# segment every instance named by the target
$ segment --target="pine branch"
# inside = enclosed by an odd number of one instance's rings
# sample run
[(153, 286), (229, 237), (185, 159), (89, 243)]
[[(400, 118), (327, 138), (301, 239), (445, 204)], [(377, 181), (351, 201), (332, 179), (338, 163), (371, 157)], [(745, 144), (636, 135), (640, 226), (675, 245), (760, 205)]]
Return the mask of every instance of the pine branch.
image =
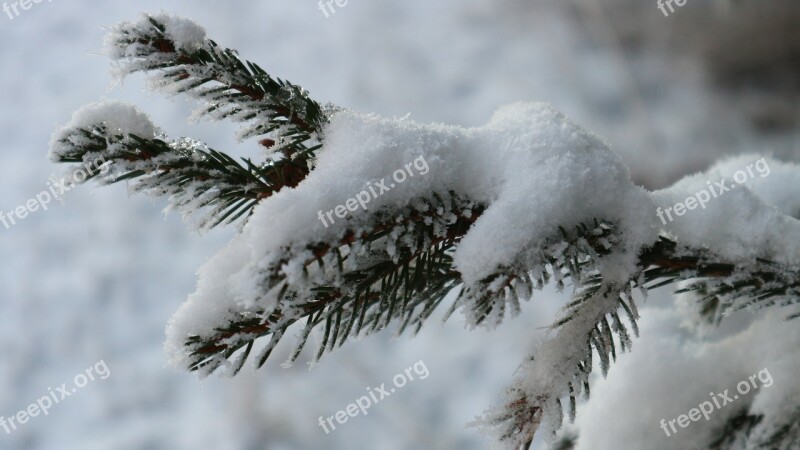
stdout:
[[(556, 338), (546, 341), (524, 365), (517, 385), (508, 390), (506, 404), (489, 412), (478, 422), (493, 431), (498, 441), (510, 449), (529, 449), (538, 430), (544, 423), (553, 433), (560, 427), (565, 411), (570, 420), (574, 420), (578, 397), (588, 398), (590, 394), (589, 377), (593, 368), (593, 354), (599, 357), (604, 377), (615, 359), (617, 350), (624, 351), (631, 348), (630, 334), (616, 310), (626, 311), (633, 330), (638, 334), (636, 306), (631, 295), (631, 285), (619, 286), (612, 284), (604, 284), (598, 275), (588, 284), (577, 289), (572, 303), (568, 306), (565, 314), (570, 320), (561, 319)], [(545, 364), (541, 364), (540, 357), (547, 359)], [(566, 397), (567, 403), (562, 402), (562, 396)], [(550, 360), (557, 354), (557, 361)]]
[(765, 414), (751, 412), (749, 407), (742, 407), (729, 417), (721, 427), (717, 427), (710, 435), (714, 437), (708, 445), (709, 450), (732, 450), (741, 448), (770, 450), (783, 449), (795, 449), (800, 443), (800, 409), (795, 407), (787, 416), (784, 410), (780, 410)]
[[(573, 422), (577, 398), (582, 395), (588, 399), (590, 393), (588, 377), (591, 372), (593, 353), (599, 357), (602, 373), (605, 377), (618, 352), (630, 351), (632, 343), (628, 329), (620, 318), (618, 310), (625, 312), (633, 334), (638, 336), (638, 312), (631, 293), (632, 286), (645, 291), (681, 281), (690, 281), (689, 286), (678, 292), (696, 291), (705, 293), (702, 302), (714, 302), (715, 317), (720, 320), (727, 311), (748, 308), (755, 310), (776, 305), (787, 306), (800, 303), (800, 268), (789, 267), (762, 260), (741, 264), (724, 262), (706, 249), (690, 249), (662, 236), (654, 245), (642, 251), (639, 257), (639, 265), (643, 270), (622, 287), (606, 282), (599, 273), (587, 278), (577, 286), (571, 302), (567, 305), (561, 318), (552, 327), (559, 332), (555, 338), (545, 343), (527, 364), (519, 382), (525, 384), (525, 380), (546, 379), (558, 376), (547, 371), (572, 367), (573, 371), (561, 382), (530, 390), (511, 388), (505, 405), (488, 413), (482, 422), (495, 431), (499, 440), (509, 448), (528, 449), (543, 420), (547, 419), (550, 430), (555, 431), (562, 425), (564, 408), (562, 396), (568, 400), (566, 411)], [(544, 369), (534, 364), (538, 354), (558, 354), (558, 361), (548, 360)], [(572, 347), (559, 348), (572, 342)], [(794, 314), (787, 318), (792, 319), (800, 315)]]
[[(410, 327), (415, 335), (448, 293), (462, 283), (461, 276), (453, 266), (451, 254), (469, 228), (485, 209), (451, 193), (449, 198), (436, 197), (418, 207), (410, 207), (401, 213), (401, 219), (389, 214), (368, 232), (358, 233), (347, 230), (336, 247), (326, 243), (311, 243), (300, 256), (289, 253), (275, 263), (272, 272), (262, 282), (265, 292), (278, 292), (280, 307), (273, 310), (238, 311), (227, 325), (206, 336), (190, 335), (185, 344), (192, 358), (188, 369), (209, 373), (223, 366), (239, 350), (251, 347), (256, 340), (270, 335), (264, 354), (256, 363), (260, 367), (291, 325), (302, 320), (306, 325), (289, 362), (297, 359), (311, 331), (318, 327), (323, 329), (322, 342), (316, 353), (315, 360), (347, 340), (384, 329), (392, 323), (399, 324), (398, 335)], [(526, 273), (499, 273), (468, 292), (462, 292), (450, 309), (450, 313), (462, 305), (468, 314), (500, 322), (506, 314), (509, 303), (511, 316), (520, 313), (520, 302), (529, 299), (533, 289), (541, 289), (553, 275), (561, 284), (566, 276), (580, 279), (592, 270), (592, 261), (605, 254), (615, 239), (613, 226), (596, 221), (593, 227), (580, 225), (572, 232), (562, 230), (543, 251), (542, 269)], [(302, 257), (304, 270), (309, 278), (320, 281), (306, 292), (293, 291), (280, 269)], [(235, 359), (233, 374), (241, 369), (244, 359)], [(396, 247), (394, 258), (387, 257), (388, 247)]]
[[(319, 327), (323, 329), (322, 342), (316, 352), (316, 361), (326, 352), (344, 344), (349, 339), (379, 331), (394, 323), (398, 323), (398, 335), (410, 328), (416, 334), (445, 296), (461, 282), (460, 276), (453, 266), (451, 253), (470, 226), (484, 209), (451, 193), (448, 199), (435, 196), (431, 200), (405, 209), (399, 216), (377, 213), (378, 223), (371, 229), (362, 233), (347, 229), (336, 246), (321, 242), (307, 245), (306, 251), (299, 255), (289, 253), (274, 265), (264, 282), (270, 291), (278, 291), (279, 306), (273, 310), (242, 311), (235, 313), (236, 319), (208, 336), (190, 336), (185, 344), (192, 357), (189, 369), (209, 373), (224, 365), (237, 351), (251, 347), (257, 339), (267, 336), (271, 337), (256, 364), (260, 367), (291, 325), (303, 321), (306, 325), (289, 362), (296, 360), (312, 330)], [(293, 291), (280, 268), (298, 258), (303, 258), (303, 267), (308, 277), (320, 281), (305, 291)], [(245, 362), (243, 358), (235, 360), (232, 372), (237, 373)], [(389, 258), (386, 248), (394, 247), (394, 256)]]
[[(233, 305), (218, 327), (187, 336), (182, 329), (175, 333), (189, 356), (187, 368), (208, 374), (226, 365), (234, 375), (251, 355), (259, 338), (268, 341), (254, 358), (260, 367), (294, 324), (305, 324), (290, 360), (297, 360), (313, 330), (322, 330), (315, 359), (352, 339), (396, 324), (399, 332), (419, 330), (449, 292), (463, 286), (448, 314), (462, 308), (470, 323), (496, 327), (506, 316), (518, 314), (531, 292), (554, 280), (560, 289), (568, 279), (575, 284), (574, 295), (554, 324), (555, 338), (545, 343), (524, 366), (519, 383), (509, 389), (506, 404), (488, 415), (486, 422), (498, 432), (498, 440), (510, 448), (528, 448), (540, 427), (559, 428), (565, 413), (574, 420), (577, 399), (590, 393), (589, 379), (596, 354), (604, 376), (619, 352), (630, 350), (639, 315), (631, 291), (637, 287), (645, 291), (676, 282), (688, 283), (681, 291), (701, 294), (707, 316), (715, 322), (735, 309), (797, 304), (800, 299), (800, 269), (762, 260), (743, 262), (726, 261), (708, 249), (687, 247), (664, 236), (654, 243), (655, 231), (636, 241), (631, 251), (614, 221), (601, 217), (588, 224), (570, 223), (554, 230), (537, 230), (537, 239), (499, 265), (480, 272), (467, 286), (452, 257), (475, 222), (492, 206), (454, 191), (442, 196), (432, 193), (370, 211), (370, 215), (324, 240), (318, 237), (290, 240), (258, 262), (254, 284), (261, 289), (257, 297)], [(114, 27), (107, 44), (108, 54), (120, 64), (121, 73), (149, 72), (155, 88), (171, 93), (185, 93), (207, 102), (197, 115), (244, 122), (239, 138), (257, 137), (268, 150), (266, 161), (259, 164), (245, 158), (242, 163), (188, 138), (172, 140), (131, 131), (153, 126), (126, 127), (95, 112), (93, 121), (77, 121), (58, 133), (51, 156), (56, 162), (78, 164), (103, 157), (112, 169), (109, 174), (90, 168), (87, 178), (109, 183), (132, 179), (135, 190), (168, 197), (174, 206), (188, 213), (205, 206), (209, 211), (201, 223), (208, 227), (242, 218), (258, 203), (283, 188), (298, 186), (313, 170), (316, 150), (322, 149), (324, 128), (335, 108), (319, 106), (301, 87), (273, 77), (257, 65), (239, 58), (234, 50), (221, 48), (192, 23), (161, 14)], [(617, 256), (639, 264), (616, 279), (606, 278)], [(563, 173), (581, 176), (591, 169), (574, 162)], [(581, 149), (592, 147), (589, 138), (576, 131)], [(606, 154), (604, 170), (622, 165)], [(642, 192), (628, 198), (642, 200)], [(122, 117), (140, 117), (129, 111)]]
[[(257, 202), (288, 186), (295, 186), (307, 173), (304, 168), (289, 160), (270, 161), (260, 166), (247, 159), (239, 163), (224, 153), (211, 149), (200, 143), (187, 138), (181, 138), (168, 142), (161, 138), (144, 138), (133, 134), (113, 133), (104, 123), (97, 123), (89, 126), (62, 130), (56, 143), (58, 148), (50, 156), (54, 162), (78, 165), (77, 170), (87, 171), (86, 180), (96, 179), (105, 185), (130, 180), (136, 181), (132, 190), (170, 198), (171, 206), (188, 215), (203, 207), (209, 209), (199, 224), (206, 229), (220, 224), (231, 223), (248, 213)], [(99, 167), (84, 166), (83, 162), (103, 159), (111, 170), (103, 176)]]
[[(758, 259), (747, 264), (736, 264), (724, 262), (704, 248), (696, 250), (685, 248), (666, 238), (662, 237), (660, 241), (641, 256), (641, 267), (652, 267), (644, 272), (645, 288), (651, 289), (681, 281), (688, 281), (688, 285), (675, 293), (693, 292), (699, 295), (699, 300), (703, 307), (702, 312), (708, 321), (718, 323), (729, 313), (745, 309), (756, 310), (772, 306), (789, 306), (800, 303), (800, 269), (784, 266), (768, 260)], [(793, 315), (788, 318), (798, 317)]]
[[(170, 28), (186, 28), (194, 25), (166, 15), (146, 15), (137, 23), (122, 23), (113, 29), (106, 46), (109, 56), (120, 63), (122, 73), (153, 72), (151, 81), (154, 88), (171, 93), (186, 93), (206, 102), (206, 106), (198, 112), (198, 116), (207, 115), (214, 119), (230, 119), (249, 124), (238, 133), (241, 139), (270, 134), (271, 138), (260, 141), (273, 153), (279, 153), (291, 158), (309, 160), (320, 146), (317, 138), (327, 120), (327, 115), (322, 106), (310, 98), (307, 91), (298, 86), (270, 75), (255, 63), (240, 59), (236, 51), (219, 47), (214, 41), (205, 38), (185, 43), (176, 41)], [(194, 34), (204, 34), (200, 28)]]
[[(751, 428), (741, 427), (745, 429), (749, 438), (755, 448), (764, 449), (792, 449), (800, 447), (800, 407), (795, 407), (790, 413), (776, 418), (772, 418), (771, 422), (778, 424), (759, 431), (758, 436)], [(751, 421), (757, 421), (759, 425), (766, 426), (760, 423), (763, 419), (760, 415), (750, 415)], [(743, 425), (750, 425), (746, 421)]]
[[(313, 169), (315, 151), (321, 148), (320, 133), (328, 117), (321, 106), (300, 87), (271, 76), (257, 65), (240, 59), (234, 50), (220, 48), (215, 42), (205, 38), (204, 32), (191, 22), (165, 15), (146, 15), (138, 22), (121, 24), (113, 28), (107, 38), (106, 53), (120, 65), (120, 73), (152, 72), (152, 82), (156, 88), (173, 93), (186, 93), (207, 102), (200, 114), (216, 119), (228, 118), (249, 124), (241, 133), (240, 138), (268, 135), (258, 142), (270, 152), (265, 162), (259, 164), (245, 158), (240, 162), (187, 137), (167, 142), (165, 136), (151, 137), (109, 128), (104, 120), (75, 124), (59, 133), (51, 153), (52, 161), (62, 163), (82, 163), (98, 157), (110, 162), (112, 173), (100, 178), (106, 184), (135, 179), (134, 190), (169, 197), (172, 206), (187, 215), (202, 207), (207, 209), (199, 224), (205, 229), (246, 217), (257, 203), (285, 187), (296, 187)], [(92, 169), (86, 179), (98, 178), (99, 171)]]
[(762, 415), (753, 415), (748, 413), (748, 408), (741, 408), (729, 418), (721, 429), (712, 434), (717, 437), (708, 446), (709, 450), (724, 450), (736, 448), (746, 442), (751, 432), (764, 418)]
[(536, 289), (541, 289), (553, 279), (558, 289), (562, 291), (566, 279), (572, 278), (576, 282), (581, 282), (586, 275), (594, 273), (597, 260), (608, 253), (618, 243), (620, 238), (613, 224), (595, 219), (592, 225), (580, 224), (571, 232), (559, 226), (558, 235), (552, 237), (539, 251), (539, 264), (531, 265), (521, 265), (515, 269), (506, 267), (482, 280), (475, 286), (467, 288), (459, 298), (457, 305), (463, 305), (470, 316), (470, 323), (481, 324), (488, 320), (487, 326), (497, 326), (504, 317), (506, 304), (510, 305), (514, 315), (520, 312), (520, 302), (530, 298), (531, 292)]

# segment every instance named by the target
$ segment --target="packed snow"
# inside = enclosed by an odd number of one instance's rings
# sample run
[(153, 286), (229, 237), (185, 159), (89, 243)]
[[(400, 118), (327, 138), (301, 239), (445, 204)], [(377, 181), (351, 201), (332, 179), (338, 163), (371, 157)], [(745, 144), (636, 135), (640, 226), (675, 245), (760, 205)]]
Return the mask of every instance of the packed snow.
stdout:
[[(66, 381), (86, 365), (104, 358), (115, 375), (67, 402), (45, 418), (3, 438), (4, 449), (118, 449), (187, 448), (352, 449), (354, 441), (364, 448), (387, 450), (434, 448), (463, 450), (485, 448), (475, 430), (462, 426), (498, 395), (566, 297), (549, 289), (524, 309), (521, 317), (490, 333), (464, 331), (457, 321), (427, 327), (417, 339), (387, 342), (386, 333), (343, 348), (312, 372), (268, 366), (258, 374), (246, 372), (233, 380), (208, 380), (200, 387), (192, 376), (165, 369), (161, 341), (164, 322), (193, 287), (197, 265), (221, 248), (233, 230), (219, 230), (202, 237), (188, 234), (180, 220), (158, 214), (163, 203), (126, 195), (124, 187), (72, 190), (65, 204), (2, 234), (0, 249), (7, 258), (2, 274), (2, 335), (7, 343), (0, 377), (2, 413), (10, 414), (42, 395), (42, 387)], [(367, 2), (326, 21), (312, 3), (257, 3), (244, 8), (220, 8), (216, 2), (201, 0), (169, 7), (209, 27), (210, 36), (284, 77), (310, 89), (316, 98), (387, 116), (411, 114), (416, 120), (479, 125), (500, 104), (527, 98), (547, 100), (611, 142), (638, 183), (661, 188), (725, 155), (774, 147), (779, 156), (797, 161), (797, 132), (764, 137), (747, 126), (748, 112), (735, 98), (710, 88), (698, 62), (677, 60), (664, 52), (676, 22), (702, 9), (693, 9), (667, 23), (660, 16), (616, 14), (646, 8), (660, 14), (654, 6), (623, 0), (605, 15), (559, 1), (543, 9), (518, 0), (501, 0), (502, 7), (477, 0)], [(108, 60), (85, 55), (96, 50), (104, 32), (99, 26), (137, 17), (142, 9), (159, 10), (164, 4), (150, 1), (98, 4), (85, 0), (53, 4), (0, 26), (4, 66), (0, 78), (6, 108), (0, 110), (4, 163), (0, 170), (0, 209), (7, 211), (39, 191), (54, 168), (41, 157), (51, 130), (80, 105), (106, 94)], [(603, 448), (603, 438), (619, 437), (607, 448), (653, 448), (640, 431), (634, 420), (646, 412), (659, 420), (661, 404), (629, 386), (645, 370), (658, 387), (675, 375), (668, 356), (650, 369), (641, 358), (612, 369), (610, 380), (593, 384), (595, 414), (584, 410), (582, 448)], [(337, 409), (405, 364), (423, 358), (431, 368), (431, 377), (342, 430), (327, 436), (316, 426), (317, 416)], [(113, 96), (139, 104), (173, 135), (189, 134), (231, 153), (253, 155), (252, 145), (231, 145), (229, 125), (187, 127), (183, 120), (191, 111), (184, 104), (141, 93), (138, 78), (116, 87)], [(607, 20), (653, 29), (658, 40), (631, 52), (616, 46)], [(645, 319), (641, 333), (656, 341), (670, 339), (679, 320), (652, 327)], [(796, 398), (774, 369), (775, 385), (763, 394)], [(745, 347), (760, 349), (772, 343), (772, 335), (751, 333)], [(699, 399), (672, 396), (684, 386), (657, 397), (691, 408)], [(777, 199), (758, 192), (756, 179), (747, 185), (770, 204), (791, 205), (792, 198)], [(698, 14), (703, 26), (688, 29), (713, 33), (717, 24)], [(630, 357), (647, 358), (648, 344), (641, 340)], [(630, 396), (602, 395), (606, 383)], [(652, 313), (656, 292), (641, 310), (646, 319)], [(697, 42), (682, 33), (678, 40), (694, 50)], [(662, 435), (656, 424), (642, 419), (641, 426)], [(689, 431), (699, 441), (701, 423)], [(672, 308), (672, 297), (665, 294), (661, 300)], [(753, 95), (760, 108), (770, 104)], [(760, 369), (754, 362), (741, 373)]]
[[(743, 411), (753, 415), (765, 415), (750, 435), (753, 441), (773, 433), (796, 411), (799, 392), (795, 377), (800, 366), (797, 348), (798, 328), (796, 323), (785, 321), (781, 311), (768, 312), (736, 334), (725, 336), (718, 333), (705, 340), (681, 330), (681, 322), (685, 317), (668, 303), (658, 308), (652, 308), (642, 318), (642, 334), (631, 353), (622, 355), (606, 380), (594, 384), (591, 401), (579, 407), (576, 423), (579, 436), (577, 450), (611, 449), (616, 448), (673, 450), (704, 449), (699, 443), (708, 443), (719, 437), (725, 423)], [(712, 398), (708, 393), (723, 394), (727, 391), (733, 401), (714, 409), (710, 414), (684, 428), (677, 427), (677, 434), (668, 427), (669, 436), (661, 427), (661, 420), (669, 421)], [(764, 370), (764, 384), (757, 378), (757, 387), (744, 395), (737, 392), (737, 384)], [(733, 449), (749, 449), (740, 441)], [(615, 412), (609, 415), (609, 407)]]
[[(186, 366), (184, 343), (188, 334), (206, 335), (227, 322), (233, 313), (259, 306), (271, 311), (278, 307), (277, 288), (265, 285), (260, 274), (279, 263), (293, 291), (304, 291), (303, 261), (308, 260), (308, 244), (337, 241), (347, 230), (364, 231), (375, 225), (374, 210), (391, 211), (436, 193), (445, 197), (450, 190), (489, 207), (478, 220), (455, 251), (454, 260), (466, 286), (471, 286), (504, 267), (529, 267), (542, 264), (539, 248), (548, 240), (558, 236), (558, 226), (569, 228), (598, 219), (613, 221), (626, 238), (623, 247), (605, 267), (605, 276), (628, 280), (635, 269), (638, 248), (655, 240), (658, 231), (653, 214), (654, 207), (645, 190), (633, 184), (622, 161), (599, 139), (579, 127), (549, 105), (520, 103), (499, 109), (486, 126), (471, 128), (441, 125), (424, 125), (405, 119), (387, 119), (345, 111), (334, 116), (324, 132), (326, 138), (314, 171), (296, 188), (283, 190), (256, 207), (242, 233), (200, 270), (198, 288), (169, 324), (167, 345), (177, 367)], [(317, 220), (317, 211), (327, 211), (362, 190), (367, 181), (384, 178), (422, 155), (431, 170), (373, 200), (369, 211), (357, 211), (329, 227)]]
[(706, 247), (730, 262), (745, 262), (756, 258), (769, 259), (785, 264), (794, 265), (800, 264), (800, 221), (791, 216), (796, 214), (798, 198), (800, 194), (800, 172), (797, 165), (755, 155), (744, 155), (721, 163), (704, 172), (686, 177), (667, 189), (655, 192), (653, 196), (660, 207), (665, 209), (693, 198), (707, 199), (706, 203), (695, 201), (696, 205), (692, 210), (686, 209), (682, 216), (673, 214), (674, 219), (663, 227), (683, 244), (698, 247)]
[[(153, 19), (165, 25), (164, 35), (173, 42), (177, 50), (192, 51), (201, 48), (206, 42), (206, 30), (191, 19), (168, 14), (151, 14)], [(105, 39), (103, 53), (113, 60), (140, 55), (141, 49), (146, 47), (146, 44), (134, 44), (123, 48), (117, 44), (120, 39), (130, 38), (134, 33), (148, 30), (153, 24), (147, 19), (143, 17), (138, 22), (121, 22), (111, 27)]]
[[(451, 191), (487, 208), (460, 243), (453, 257), (467, 290), (505, 267), (522, 269), (544, 265), (540, 249), (558, 235), (559, 227), (570, 228), (599, 219), (612, 223), (623, 240), (598, 266), (605, 282), (623, 285), (636, 276), (639, 250), (655, 242), (659, 232), (666, 231), (685, 246), (708, 249), (724, 261), (741, 262), (765, 257), (790, 266), (800, 262), (800, 239), (791, 238), (788, 246), (782, 239), (800, 235), (800, 222), (764, 200), (783, 201), (782, 208), (791, 210), (795, 204), (775, 193), (796, 175), (789, 164), (760, 158), (738, 170), (734, 163), (744, 163), (746, 155), (681, 180), (669, 188), (652, 193), (634, 184), (624, 163), (604, 142), (575, 124), (547, 103), (519, 103), (500, 108), (486, 125), (472, 128), (438, 124), (424, 125), (406, 118), (390, 119), (343, 110), (334, 114), (323, 131), (325, 142), (313, 172), (297, 188), (285, 189), (256, 206), (241, 234), (200, 269), (197, 291), (180, 308), (168, 324), (166, 348), (175, 367), (188, 367), (191, 361), (185, 345), (188, 336), (212, 334), (242, 312), (258, 308), (269, 312), (279, 310), (281, 286), (265, 284), (262, 273), (279, 271), (286, 286), (295, 292), (308, 292), (311, 286), (304, 267), (311, 243), (336, 242), (349, 231), (364, 232), (377, 225), (374, 211), (393, 211), (434, 195), (445, 196)], [(583, 384), (570, 369), (586, 358), (583, 341), (599, 319), (618, 310), (616, 295), (598, 295), (526, 362), (516, 386), (530, 398), (539, 398), (545, 408), (541, 430), (551, 438), (561, 423), (559, 399), (571, 383)], [(51, 152), (57, 153), (68, 129), (103, 125), (115, 132), (154, 137), (155, 127), (147, 116), (130, 105), (106, 101), (79, 110), (67, 126), (54, 135)], [(426, 171), (413, 180), (372, 199), (370, 211), (362, 210), (329, 224), (314, 219), (363, 189), (372, 180), (389, 179), (393, 167), (400, 171), (414, 160), (425, 160)], [(781, 175), (768, 184), (762, 181), (755, 187), (763, 197), (744, 187), (746, 181), (771, 175), (770, 162)], [(670, 219), (668, 224), (661, 215), (662, 207)], [(392, 258), (391, 243), (385, 249)]]
[(101, 124), (105, 126), (109, 135), (135, 135), (145, 139), (155, 138), (157, 129), (148, 116), (132, 104), (114, 100), (106, 100), (83, 106), (74, 112), (70, 121), (58, 129), (51, 138), (49, 156), (51, 160), (55, 161), (55, 159), (65, 147), (62, 142), (71, 130), (81, 128), (88, 129), (93, 126)]

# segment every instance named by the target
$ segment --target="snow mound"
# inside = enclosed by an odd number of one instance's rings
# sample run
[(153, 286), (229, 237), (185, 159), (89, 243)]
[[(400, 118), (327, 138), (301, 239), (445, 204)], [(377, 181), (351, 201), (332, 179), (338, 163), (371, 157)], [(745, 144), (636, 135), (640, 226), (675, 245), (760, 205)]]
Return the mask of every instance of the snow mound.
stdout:
[[(638, 351), (623, 355), (607, 379), (593, 387), (591, 401), (580, 407), (576, 423), (579, 437), (576, 450), (625, 448), (654, 448), (666, 450), (700, 449), (717, 439), (727, 423), (743, 412), (751, 415), (763, 417), (750, 434), (749, 445), (735, 446), (731, 448), (756, 448), (754, 442), (763, 442), (785, 425), (796, 409), (800, 385), (793, 381), (800, 366), (797, 351), (797, 344), (800, 333), (795, 323), (786, 321), (779, 311), (771, 311), (734, 335), (707, 341), (675, 334), (683, 317), (679, 312), (662, 309), (649, 309), (642, 319), (642, 334)], [(662, 428), (661, 420), (667, 422), (726, 392), (737, 398), (729, 404), (722, 403), (709, 414), (674, 432), (668, 425)], [(608, 405), (613, 405), (614, 414), (609, 414)]]
[[(569, 227), (599, 219), (612, 220), (626, 239), (622, 247), (603, 269), (605, 277), (626, 279), (635, 268), (637, 249), (655, 240), (658, 234), (653, 203), (646, 191), (632, 184), (626, 166), (601, 140), (576, 125), (546, 103), (518, 103), (499, 109), (485, 126), (470, 128), (438, 124), (421, 124), (405, 119), (390, 119), (344, 111), (335, 114), (324, 131), (325, 145), (314, 170), (298, 187), (283, 190), (257, 206), (242, 233), (200, 269), (198, 287), (172, 319), (167, 330), (167, 348), (175, 365), (185, 366), (184, 344), (188, 335), (204, 335), (227, 323), (236, 313), (257, 307), (268, 312), (278, 306), (274, 288), (263, 284), (263, 272), (278, 265), (293, 289), (305, 290), (302, 261), (309, 257), (308, 244), (319, 242), (335, 242), (348, 230), (363, 231), (374, 225), (376, 211), (394, 211), (420, 199), (453, 192), (488, 207), (465, 237), (453, 257), (467, 287), (504, 268), (529, 265), (541, 258), (537, 247), (558, 234), (558, 226)], [(326, 226), (318, 217), (361, 191), (373, 180), (392, 180), (393, 173), (422, 157), (428, 168), (370, 201), (369, 212), (358, 210)], [(298, 255), (287, 263), (285, 255)]]
[(164, 24), (163, 34), (174, 43), (177, 50), (191, 51), (201, 48), (204, 44), (207, 36), (205, 29), (192, 20), (187, 18), (175, 16), (166, 13), (156, 14), (143, 13), (141, 21), (135, 22), (124, 21), (112, 26), (104, 39), (103, 54), (114, 60), (138, 56), (150, 53), (150, 47), (148, 43), (136, 43), (120, 45), (134, 37), (147, 35), (152, 32), (153, 21)]
[[(665, 229), (684, 245), (705, 247), (731, 262), (745, 262), (761, 258), (792, 265), (800, 264), (800, 221), (790, 216), (797, 215), (800, 208), (798, 201), (800, 190), (800, 172), (797, 165), (751, 155), (745, 155), (721, 162), (705, 172), (685, 177), (670, 188), (654, 192), (653, 197), (661, 209), (673, 208), (672, 222), (664, 214)], [(690, 206), (694, 203), (694, 208), (686, 208), (682, 215), (674, 214), (675, 205), (681, 204)]]
[[(71, 131), (78, 129), (88, 129), (97, 125), (104, 125), (109, 135), (115, 134), (126, 135), (132, 134), (145, 139), (153, 139), (159, 131), (147, 114), (142, 112), (132, 104), (118, 101), (107, 100), (89, 104), (74, 112), (70, 121), (55, 131), (51, 138), (48, 156), (52, 161), (57, 161), (59, 156), (80, 143), (74, 141), (75, 137)], [(73, 139), (72, 145), (65, 144), (63, 141), (68, 138)]]

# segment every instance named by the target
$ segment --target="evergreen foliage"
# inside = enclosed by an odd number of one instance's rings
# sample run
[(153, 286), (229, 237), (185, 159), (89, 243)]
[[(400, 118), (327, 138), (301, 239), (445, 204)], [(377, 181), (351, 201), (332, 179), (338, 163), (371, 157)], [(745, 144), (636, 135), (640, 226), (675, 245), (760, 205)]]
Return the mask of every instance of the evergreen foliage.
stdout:
[[(208, 335), (188, 335), (185, 345), (192, 358), (187, 369), (210, 373), (224, 366), (234, 375), (252, 355), (260, 367), (295, 323), (303, 327), (290, 361), (297, 359), (313, 329), (322, 329), (322, 341), (314, 351), (316, 359), (356, 337), (373, 333), (395, 324), (398, 333), (418, 331), (451, 291), (459, 290), (448, 310), (463, 309), (473, 323), (495, 326), (521, 310), (521, 303), (552, 280), (562, 289), (567, 282), (575, 285), (572, 297), (553, 326), (556, 341), (566, 335), (578, 340), (571, 350), (564, 352), (563, 361), (573, 372), (560, 388), (535, 398), (511, 388), (507, 402), (486, 415), (485, 422), (498, 431), (498, 439), (512, 448), (528, 448), (544, 416), (574, 417), (577, 399), (590, 393), (589, 377), (597, 357), (604, 376), (619, 353), (632, 349), (632, 337), (638, 335), (638, 313), (633, 293), (683, 282), (680, 292), (697, 293), (708, 321), (719, 322), (729, 311), (800, 303), (800, 271), (765, 259), (735, 264), (705, 248), (690, 248), (665, 234), (638, 255), (638, 272), (625, 283), (606, 281), (596, 263), (625, 241), (613, 221), (600, 217), (571, 229), (558, 228), (540, 250), (542, 264), (537, 267), (506, 267), (472, 287), (461, 289), (462, 281), (451, 256), (463, 237), (488, 207), (451, 190), (450, 195), (418, 198), (401, 210), (375, 210), (372, 229), (347, 231), (332, 241), (309, 242), (301, 255), (287, 248), (285, 258), (264, 269), (260, 284), (279, 292), (279, 307), (268, 311), (254, 307)], [(147, 72), (157, 89), (191, 95), (205, 103), (198, 115), (246, 123), (239, 135), (240, 139), (257, 138), (266, 151), (264, 161), (238, 160), (192, 139), (140, 136), (108, 128), (103, 122), (63, 131), (52, 159), (60, 163), (80, 163), (101, 156), (115, 169), (103, 176), (98, 170), (89, 176), (107, 184), (131, 180), (135, 190), (169, 198), (173, 206), (188, 214), (205, 209), (201, 224), (205, 229), (239, 220), (245, 223), (254, 206), (282, 189), (299, 185), (313, 169), (317, 152), (324, 151), (324, 127), (336, 107), (319, 105), (304, 89), (280, 79), (206, 38), (192, 46), (171, 37), (168, 23), (158, 16), (147, 16), (141, 22), (119, 25), (109, 51), (125, 73)], [(306, 291), (289, 288), (280, 266), (305, 255), (304, 274), (319, 281)], [(796, 426), (787, 423), (786, 434), (772, 436), (771, 444), (796, 440)], [(731, 428), (751, 427), (760, 419), (744, 415)], [(254, 355), (257, 340), (266, 344)], [(722, 440), (713, 448), (728, 448)]]

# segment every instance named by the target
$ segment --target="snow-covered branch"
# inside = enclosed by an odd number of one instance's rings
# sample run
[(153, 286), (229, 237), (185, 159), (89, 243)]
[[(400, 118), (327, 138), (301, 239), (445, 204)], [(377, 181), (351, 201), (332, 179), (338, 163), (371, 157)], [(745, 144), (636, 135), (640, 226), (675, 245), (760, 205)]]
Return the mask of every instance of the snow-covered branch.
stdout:
[[(553, 325), (553, 336), (524, 363), (503, 404), (483, 418), (506, 449), (526, 448), (541, 427), (550, 435), (562, 425), (564, 410), (572, 419), (578, 397), (588, 394), (595, 353), (605, 376), (618, 352), (630, 350), (639, 317), (633, 293), (683, 281), (683, 291), (699, 293), (707, 316), (716, 321), (733, 309), (796, 304), (800, 299), (800, 223), (797, 219), (800, 167), (762, 158), (772, 171), (748, 184), (739, 183), (738, 171), (759, 158), (746, 155), (685, 179), (666, 190), (650, 192), (632, 183), (626, 165), (604, 142), (544, 103), (519, 103), (500, 108), (486, 125), (469, 128), (378, 117), (332, 107), (322, 108), (299, 87), (274, 78), (254, 64), (241, 61), (233, 50), (222, 50), (193, 22), (162, 15), (112, 28), (106, 50), (123, 72), (152, 71), (157, 90), (189, 93), (207, 103), (201, 112), (215, 119), (230, 118), (248, 123), (240, 137), (269, 135), (260, 142), (270, 151), (266, 163), (240, 162), (187, 138), (166, 142), (142, 113), (128, 106), (105, 104), (84, 109), (54, 137), (50, 155), (56, 162), (77, 163), (103, 156), (113, 169), (100, 179), (106, 183), (137, 178), (136, 189), (167, 196), (187, 214), (205, 205), (213, 208), (206, 223), (213, 225), (249, 214), (240, 234), (200, 269), (198, 287), (167, 326), (167, 349), (175, 366), (208, 373), (225, 366), (236, 374), (262, 339), (268, 341), (255, 358), (260, 366), (293, 325), (304, 325), (290, 362), (296, 359), (313, 329), (323, 330), (316, 358), (353, 338), (395, 325), (398, 330), (418, 330), (451, 291), (459, 290), (451, 310), (462, 310), (468, 326), (495, 327), (521, 310), (521, 304), (549, 282), (573, 284), (573, 296)], [(423, 157), (429, 171), (372, 197), (368, 206), (350, 208), (336, 220), (318, 221), (319, 211), (334, 211), (371, 184)], [(729, 190), (698, 192), (727, 181)]]

